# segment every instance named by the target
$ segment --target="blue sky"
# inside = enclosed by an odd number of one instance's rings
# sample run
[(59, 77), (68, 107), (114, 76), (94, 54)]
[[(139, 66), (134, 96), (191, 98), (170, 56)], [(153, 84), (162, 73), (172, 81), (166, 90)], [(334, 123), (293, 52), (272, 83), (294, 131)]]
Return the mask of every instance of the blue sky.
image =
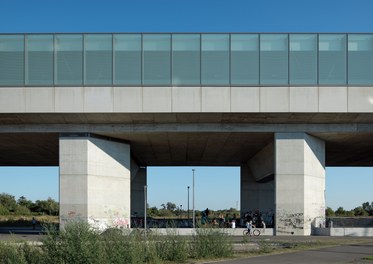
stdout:
[[(89, 32), (373, 32), (373, 0), (259, 0), (255, 1), (251, 0), (150, 0), (146, 1), (136, 0), (65, 0), (61, 1), (49, 0), (2, 0), (0, 7), (0, 33)], [(373, 168), (327, 168), (326, 187), (327, 205), (335, 209), (340, 206), (350, 210), (366, 201), (372, 202)], [(234, 207), (239, 206), (239, 168), (214, 168), (196, 167), (195, 181), (196, 185), (196, 209), (203, 209), (207, 207), (214, 209)], [(10, 193), (18, 197), (24, 195), (31, 200), (53, 198), (58, 200), (58, 168), (32, 168), (28, 167), (18, 168), (0, 167), (0, 192)], [(192, 168), (184, 167), (175, 168), (148, 168), (149, 203), (158, 207), (163, 203), (170, 201), (187, 208), (187, 186), (192, 184)]]

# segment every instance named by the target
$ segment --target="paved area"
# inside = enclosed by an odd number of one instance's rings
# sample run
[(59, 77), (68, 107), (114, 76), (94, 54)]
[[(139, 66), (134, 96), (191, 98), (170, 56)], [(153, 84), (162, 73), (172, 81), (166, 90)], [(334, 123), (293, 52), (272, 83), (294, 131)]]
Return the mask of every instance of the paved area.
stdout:
[(373, 238), (371, 241), (360, 244), (353, 244), (319, 249), (302, 251), (291, 253), (276, 254), (272, 255), (246, 258), (235, 260), (224, 261), (214, 262), (209, 262), (207, 263), (232, 264), (241, 264), (248, 263), (253, 264), (274, 263), (278, 264), (301, 263), (307, 264), (346, 263), (373, 263), (373, 261), (366, 261), (361, 259), (365, 257), (373, 256)]

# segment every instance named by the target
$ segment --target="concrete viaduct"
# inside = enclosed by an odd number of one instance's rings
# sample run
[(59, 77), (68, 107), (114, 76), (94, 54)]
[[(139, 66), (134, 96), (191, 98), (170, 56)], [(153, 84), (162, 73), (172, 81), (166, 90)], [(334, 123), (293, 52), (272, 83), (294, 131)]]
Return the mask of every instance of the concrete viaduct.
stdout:
[[(144, 192), (147, 166), (241, 166), (241, 212), (258, 209), (275, 211), (275, 235), (310, 235), (313, 220), (325, 217), (325, 166), (373, 166), (373, 134), (373, 35), (367, 34), (112, 34), (16, 34), (0, 36), (0, 166), (60, 166), (60, 220), (62, 225), (71, 219), (93, 220), (106, 225), (130, 224), (131, 212), (144, 212)], [(364, 67), (360, 76), (361, 82), (356, 81), (353, 67)], [(356, 55), (368, 59), (370, 63), (354, 63)], [(185, 71), (199, 66), (198, 70), (188, 75)], [(119, 74), (130, 71), (131, 78)], [(254, 68), (246, 63), (255, 59)], [(368, 45), (360, 52), (361, 42)], [(139, 75), (134, 71), (139, 62)], [(141, 44), (137, 50), (136, 39)], [(138, 77), (139, 83), (133, 82)]]

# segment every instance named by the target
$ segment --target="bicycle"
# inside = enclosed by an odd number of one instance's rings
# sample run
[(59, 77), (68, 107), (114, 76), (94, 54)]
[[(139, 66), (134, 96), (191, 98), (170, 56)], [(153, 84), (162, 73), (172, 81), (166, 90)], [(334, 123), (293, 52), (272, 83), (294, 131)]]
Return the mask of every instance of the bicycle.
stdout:
[(246, 236), (250, 236), (254, 235), (255, 236), (259, 236), (261, 232), (260, 231), (260, 230), (255, 227), (256, 228), (252, 228), (250, 231), (246, 229), (243, 231), (243, 235)]

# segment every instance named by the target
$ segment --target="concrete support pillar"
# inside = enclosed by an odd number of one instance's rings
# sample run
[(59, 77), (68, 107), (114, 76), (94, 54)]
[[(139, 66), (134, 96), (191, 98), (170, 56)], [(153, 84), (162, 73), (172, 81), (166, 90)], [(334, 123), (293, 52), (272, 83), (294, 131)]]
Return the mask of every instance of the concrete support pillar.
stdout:
[(266, 182), (257, 182), (254, 176), (250, 167), (246, 164), (241, 165), (241, 213), (243, 215), (247, 212), (254, 212), (258, 209), (261, 213), (267, 225), (271, 225), (273, 221), (272, 222), (272, 217), (275, 209), (274, 204), (274, 183), (273, 179)]
[(144, 217), (144, 213), (145, 207), (144, 201), (145, 197), (144, 192), (144, 186), (147, 185), (147, 171), (145, 167), (138, 167), (138, 166), (133, 160), (131, 163), (131, 215), (133, 216), (137, 216)]
[(69, 220), (80, 220), (85, 221), (98, 228), (103, 229), (114, 226), (125, 227), (130, 227), (130, 146), (127, 144), (94, 137), (88, 135), (80, 137), (78, 136), (73, 137), (67, 136), (60, 136), (60, 221), (62, 228)]
[(325, 218), (325, 143), (321, 140), (309, 135), (305, 133), (275, 133), (275, 202), (276, 206), (275, 231), (275, 235), (311, 235), (311, 222), (318, 217)]

